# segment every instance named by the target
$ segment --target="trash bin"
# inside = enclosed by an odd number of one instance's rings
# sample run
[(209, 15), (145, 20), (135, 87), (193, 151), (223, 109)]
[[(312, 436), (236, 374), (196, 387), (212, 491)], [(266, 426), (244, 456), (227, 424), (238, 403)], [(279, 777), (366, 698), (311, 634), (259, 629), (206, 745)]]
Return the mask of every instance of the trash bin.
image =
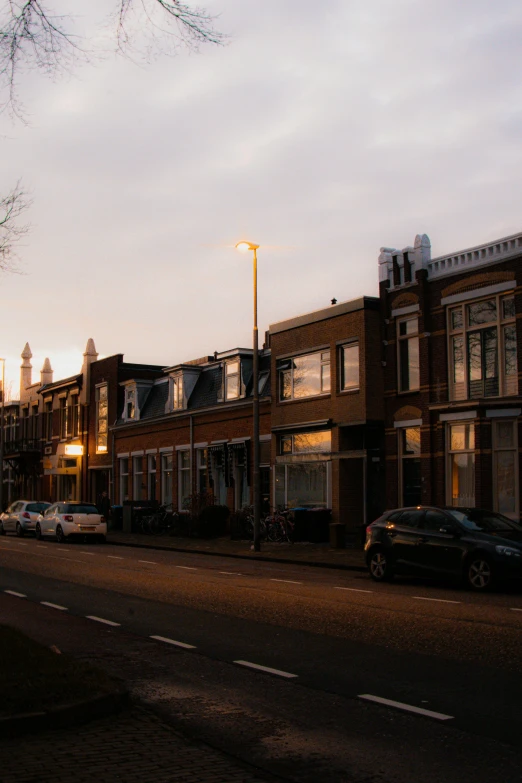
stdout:
[(136, 521), (139, 515), (144, 512), (148, 512), (149, 513), (158, 507), (158, 501), (139, 500), (137, 501), (124, 501), (122, 518), (123, 522), (123, 531), (127, 533), (137, 532), (136, 527)]
[(293, 522), (294, 526), (292, 534), (292, 540), (295, 542), (309, 541), (308, 509), (304, 507), (295, 507), (290, 510), (291, 518)]
[(122, 530), (123, 526), (123, 507), (120, 505), (113, 505), (111, 508), (110, 521), (109, 525), (111, 530)]
[(337, 549), (341, 549), (346, 547), (346, 543), (345, 538), (346, 528), (345, 523), (330, 523), (329, 526), (330, 544), (331, 548)]
[(331, 518), (331, 509), (321, 508), (313, 508), (308, 510), (309, 534), (308, 540), (313, 543), (324, 543), (329, 541), (329, 526)]

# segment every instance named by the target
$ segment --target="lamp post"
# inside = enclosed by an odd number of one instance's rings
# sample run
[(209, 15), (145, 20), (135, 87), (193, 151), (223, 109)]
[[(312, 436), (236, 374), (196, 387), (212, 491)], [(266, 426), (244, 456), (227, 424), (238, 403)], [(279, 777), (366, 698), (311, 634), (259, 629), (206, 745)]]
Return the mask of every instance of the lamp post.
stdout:
[(0, 358), (2, 365), (1, 388), (1, 398), (2, 402), (0, 424), (0, 513), (3, 512), (3, 503), (4, 499), (3, 495), (4, 483), (4, 418), (5, 396), (5, 358)]
[(241, 241), (236, 244), (236, 248), (241, 252), (253, 251), (253, 367), (253, 496), (254, 518), (254, 538), (253, 545), (254, 551), (260, 551), (260, 481), (259, 458), (259, 366), (258, 343), (257, 308), (257, 250), (260, 246), (247, 241)]

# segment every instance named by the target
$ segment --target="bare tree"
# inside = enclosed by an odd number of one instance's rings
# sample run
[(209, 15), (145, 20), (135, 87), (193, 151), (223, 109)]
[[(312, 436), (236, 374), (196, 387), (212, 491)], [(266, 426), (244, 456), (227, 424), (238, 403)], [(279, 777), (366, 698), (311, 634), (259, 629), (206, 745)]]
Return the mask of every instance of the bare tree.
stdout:
[(16, 254), (16, 247), (20, 240), (26, 235), (30, 228), (29, 224), (21, 222), (22, 217), (31, 204), (28, 194), (23, 190), (19, 181), (6, 197), (0, 198), (0, 271), (13, 271)]
[[(20, 76), (25, 72), (35, 70), (54, 78), (62, 71), (68, 72), (77, 60), (88, 60), (94, 53), (94, 45), (74, 32), (74, 16), (70, 14), (54, 15), (47, 0), (3, 0), (3, 8), (0, 12), (0, 91), (5, 92), (6, 98), (0, 108), (9, 110), (12, 115), (24, 121), (23, 108), (18, 98), (18, 84)], [(147, 59), (160, 52), (174, 54), (181, 45), (196, 51), (202, 43), (223, 44), (225, 36), (214, 29), (214, 18), (201, 8), (190, 6), (177, 0), (113, 0), (113, 10), (109, 17), (101, 21), (102, 25), (112, 24), (116, 52), (129, 56), (139, 53)], [(29, 226), (20, 224), (19, 219), (30, 203), (18, 182), (11, 192), (0, 200), (0, 270), (12, 269), (16, 243), (27, 233)], [(139, 46), (145, 39), (146, 47)]]

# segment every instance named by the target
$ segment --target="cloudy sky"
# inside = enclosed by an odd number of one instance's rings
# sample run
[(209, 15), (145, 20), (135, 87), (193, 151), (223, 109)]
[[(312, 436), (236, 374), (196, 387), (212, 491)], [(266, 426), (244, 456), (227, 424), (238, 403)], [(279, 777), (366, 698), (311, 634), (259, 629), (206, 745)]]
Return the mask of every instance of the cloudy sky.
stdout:
[[(243, 237), (259, 244), (259, 333), (271, 323), (339, 301), (378, 293), (378, 248), (411, 245), (417, 232), (430, 235), (433, 255), (441, 255), (521, 231), (522, 111), (522, 5), (519, 0), (209, 0), (200, 2), (218, 15), (217, 27), (229, 36), (226, 47), (203, 46), (198, 54), (182, 51), (174, 59), (160, 56), (148, 64), (111, 56), (53, 82), (33, 73), (23, 77), (19, 90), (30, 120), (27, 126), (1, 118), (0, 186), (4, 193), (20, 178), (32, 195), (31, 231), (19, 253), (20, 274), (2, 274), (0, 354), (6, 357), (6, 376), (17, 389), (21, 348), (31, 343), (35, 381), (47, 355), (58, 379), (79, 371), (86, 340), (92, 337), (101, 356), (122, 352), (127, 360), (169, 365), (233, 347), (252, 345), (252, 261), (234, 250), (234, 243)], [(89, 30), (103, 15), (108, 0), (90, 0), (88, 5), (61, 0), (61, 7), (87, 6), (89, 16), (77, 16), (76, 25)]]

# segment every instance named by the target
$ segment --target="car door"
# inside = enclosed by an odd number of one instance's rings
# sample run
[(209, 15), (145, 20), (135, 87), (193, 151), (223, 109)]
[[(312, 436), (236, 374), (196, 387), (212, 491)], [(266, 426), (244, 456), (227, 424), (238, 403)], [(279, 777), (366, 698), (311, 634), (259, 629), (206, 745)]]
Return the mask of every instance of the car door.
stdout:
[(459, 528), (449, 515), (438, 509), (427, 509), (424, 521), (424, 533), (419, 542), (419, 556), (423, 568), (433, 576), (442, 575), (460, 574), (462, 569), (462, 561), (464, 545), (459, 534)]
[(54, 521), (57, 505), (55, 504), (46, 509), (43, 515), (41, 526), (42, 534), (45, 535), (54, 534)]
[(5, 521), (4, 528), (6, 531), (13, 532), (16, 530), (16, 523), (18, 520), (18, 511), (22, 508), (23, 503), (19, 501), (12, 503), (7, 512), (7, 517)]
[(419, 540), (424, 533), (424, 509), (414, 508), (403, 510), (399, 517), (387, 520), (385, 531), (391, 545), (392, 559), (398, 570), (409, 573), (417, 573), (421, 568), (418, 546)]

